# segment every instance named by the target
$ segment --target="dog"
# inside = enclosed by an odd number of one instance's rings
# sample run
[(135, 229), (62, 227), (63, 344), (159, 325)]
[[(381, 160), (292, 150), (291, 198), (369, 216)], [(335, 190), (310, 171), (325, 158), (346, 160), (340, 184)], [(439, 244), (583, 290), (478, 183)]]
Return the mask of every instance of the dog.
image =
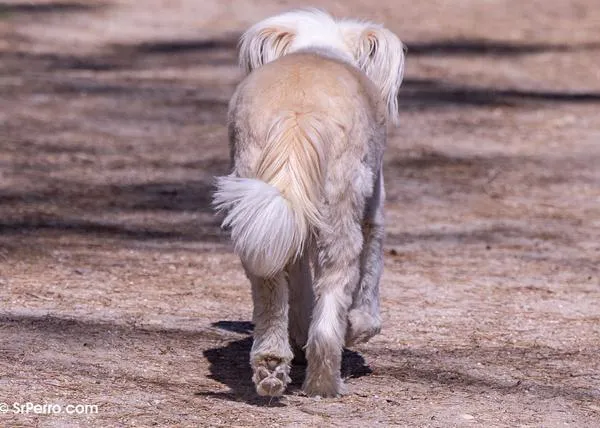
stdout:
[(265, 396), (281, 396), (289, 382), (290, 365), (294, 356), (306, 359), (307, 367), (303, 390), (309, 396), (335, 397), (346, 392), (340, 372), (343, 347), (366, 341), (380, 331), (379, 282), (383, 267), (384, 207), (384, 188), (382, 165), (388, 123), (397, 123), (399, 90), (403, 76), (405, 53), (403, 44), (392, 32), (376, 23), (352, 20), (337, 20), (319, 9), (290, 11), (258, 22), (241, 36), (238, 61), (247, 74), (231, 98), (228, 116), (232, 171), (230, 175), (217, 178), (213, 202), (215, 209), (226, 213), (222, 226), (230, 228), (234, 248), (251, 283), (253, 303), (254, 338), (250, 358), (257, 394)]

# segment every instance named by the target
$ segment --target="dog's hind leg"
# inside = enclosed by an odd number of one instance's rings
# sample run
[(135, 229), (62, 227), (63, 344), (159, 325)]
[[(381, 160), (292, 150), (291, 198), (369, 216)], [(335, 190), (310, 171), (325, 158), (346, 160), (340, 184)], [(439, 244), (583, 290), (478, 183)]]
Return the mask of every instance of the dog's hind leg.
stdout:
[(383, 178), (381, 170), (376, 181), (373, 194), (367, 202), (362, 228), (364, 242), (361, 257), (361, 276), (359, 285), (354, 292), (352, 305), (348, 315), (348, 325), (345, 343), (347, 347), (358, 343), (365, 342), (380, 332), (381, 324), (379, 301), (379, 284), (383, 268), (383, 255), (384, 221), (383, 207), (385, 198)]
[(303, 387), (304, 392), (309, 395), (317, 395), (327, 397), (335, 396), (344, 392), (340, 371), (343, 347), (346, 333), (348, 310), (352, 301), (352, 294), (358, 283), (360, 270), (360, 251), (362, 244), (362, 234), (360, 225), (354, 217), (349, 207), (342, 200), (331, 214), (329, 218), (335, 218), (336, 222), (331, 222), (331, 229), (320, 234), (317, 240), (317, 259), (314, 284), (315, 301), (306, 350), (306, 356), (308, 365), (306, 378)]
[(293, 356), (288, 337), (288, 286), (285, 273), (281, 272), (270, 278), (263, 278), (257, 277), (247, 272), (252, 285), (252, 294), (254, 306), (253, 317), (254, 325), (254, 340), (250, 355), (250, 362), (253, 372), (252, 380), (255, 384), (257, 393), (264, 396), (279, 396), (283, 394), (287, 385), (290, 381), (289, 375), (290, 365)]
[(290, 294), (289, 305), (289, 333), (292, 346), (294, 353), (295, 361), (301, 363), (305, 362), (304, 347), (307, 343), (309, 327), (312, 314), (314, 296), (312, 285), (312, 275), (309, 261), (308, 252), (306, 249), (304, 254), (296, 261), (288, 267)]

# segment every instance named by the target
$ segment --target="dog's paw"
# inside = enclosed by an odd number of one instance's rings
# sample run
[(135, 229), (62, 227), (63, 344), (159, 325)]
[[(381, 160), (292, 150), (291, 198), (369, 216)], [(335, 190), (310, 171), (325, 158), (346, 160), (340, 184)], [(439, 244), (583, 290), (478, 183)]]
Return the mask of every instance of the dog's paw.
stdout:
[(310, 376), (309, 373), (303, 385), (302, 390), (306, 395), (314, 397), (331, 398), (339, 397), (346, 394), (347, 392), (346, 386), (341, 379), (337, 376), (327, 379), (321, 376)]
[(289, 364), (280, 358), (269, 356), (257, 359), (253, 365), (254, 374), (252, 379), (255, 384), (257, 393), (262, 396), (281, 396), (284, 392), (287, 385), (291, 380), (289, 376), (290, 367)]
[(365, 312), (359, 309), (353, 309), (348, 314), (348, 324), (345, 341), (345, 346), (349, 347), (360, 343), (367, 342), (372, 337), (379, 333), (381, 329), (381, 321), (379, 317), (376, 318)]

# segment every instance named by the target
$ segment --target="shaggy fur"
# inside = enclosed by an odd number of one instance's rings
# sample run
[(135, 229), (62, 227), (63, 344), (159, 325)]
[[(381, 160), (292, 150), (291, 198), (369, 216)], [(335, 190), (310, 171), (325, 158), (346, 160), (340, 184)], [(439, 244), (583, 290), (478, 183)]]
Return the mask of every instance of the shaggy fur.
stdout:
[(257, 393), (276, 397), (285, 391), (293, 352), (305, 351), (308, 367), (303, 389), (308, 395), (335, 396), (344, 391), (340, 375), (342, 346), (365, 341), (380, 331), (379, 284), (383, 261), (382, 255), (384, 186), (381, 168), (386, 138), (386, 122), (397, 122), (397, 97), (402, 78), (404, 59), (403, 45), (394, 34), (379, 25), (351, 20), (335, 20), (324, 12), (313, 10), (299, 10), (269, 18), (250, 28), (242, 37), (240, 45), (240, 63), (248, 75), (239, 86), (230, 103), (229, 118), (233, 170), (232, 175), (218, 178), (214, 202), (216, 209), (227, 212), (223, 225), (230, 227), (234, 247), (252, 284), (255, 330), (250, 359)]

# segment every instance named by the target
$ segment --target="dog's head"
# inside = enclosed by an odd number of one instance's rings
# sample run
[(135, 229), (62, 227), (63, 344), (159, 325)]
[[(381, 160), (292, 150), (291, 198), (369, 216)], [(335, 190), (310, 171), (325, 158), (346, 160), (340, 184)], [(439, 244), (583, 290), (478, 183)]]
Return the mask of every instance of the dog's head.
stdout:
[(397, 36), (382, 26), (371, 22), (348, 20), (335, 20), (329, 15), (319, 10), (308, 9), (292, 11), (272, 17), (258, 23), (245, 32), (240, 41), (240, 64), (247, 73), (284, 55), (304, 49), (319, 49), (357, 66), (374, 82), (387, 105), (389, 118), (396, 124), (398, 115), (398, 92), (402, 81), (404, 68), (404, 46)]

